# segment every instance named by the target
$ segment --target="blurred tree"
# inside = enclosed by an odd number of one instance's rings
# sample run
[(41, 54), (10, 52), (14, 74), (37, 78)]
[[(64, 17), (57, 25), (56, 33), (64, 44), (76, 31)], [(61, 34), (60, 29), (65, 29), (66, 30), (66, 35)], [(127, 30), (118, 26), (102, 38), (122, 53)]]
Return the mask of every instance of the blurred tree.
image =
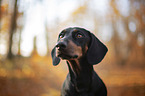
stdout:
[(21, 44), (21, 39), (22, 41), (21, 36), (22, 32), (22, 28), (20, 28), (19, 34), (18, 47), (18, 51), (17, 55), (20, 56), (21, 56), (21, 46), (20, 48)]
[(0, 0), (0, 20), (1, 18), (1, 4), (2, 0)]
[(18, 0), (15, 0), (14, 2), (14, 6), (13, 13), (11, 19), (11, 21), (9, 33), (9, 40), (8, 44), (9, 42), (8, 47), (9, 47), (8, 50), (8, 55), (7, 56), (9, 59), (12, 58), (13, 54), (12, 56), (12, 40), (13, 42), (12, 38), (13, 40), (13, 35), (16, 28), (17, 22), (16, 24), (17, 19), (18, 7), (18, 3), (17, 5)]
[[(128, 57), (127, 53), (121, 51), (124, 50), (123, 48), (127, 48), (125, 47), (121, 47), (126, 45), (122, 45), (126, 43), (127, 42), (122, 41), (119, 37), (118, 30), (118, 25), (117, 27), (118, 23), (117, 21), (121, 20), (122, 22), (123, 15), (122, 17), (119, 11), (116, 7), (115, 0), (111, 0), (110, 5), (112, 8), (114, 14), (111, 15), (111, 21), (112, 19), (111, 23), (112, 21), (113, 31), (112, 42), (114, 47), (115, 55), (117, 56), (114, 56), (118, 58), (116, 58), (116, 62), (118, 62), (118, 64), (123, 65), (124, 65), (126, 61), (128, 58)], [(124, 53), (126, 54), (121, 54)]]
[[(128, 60), (132, 59), (130, 60), (133, 61), (129, 63), (131, 64), (133, 63), (144, 62), (145, 53), (144, 56), (143, 56), (138, 57), (141, 59), (138, 59), (137, 55), (143, 52), (144, 53), (145, 48), (145, 44), (141, 45), (139, 45), (140, 42), (144, 42), (145, 40), (143, 41), (138, 41), (139, 37), (141, 39), (145, 38), (144, 32), (145, 30), (142, 26), (145, 26), (145, 23), (143, 23), (144, 19), (143, 21), (142, 15), (144, 17), (145, 8), (143, 7), (144, 1), (140, 0), (134, 0), (130, 1), (130, 7), (129, 5), (130, 10), (129, 11), (129, 15), (127, 17), (122, 15), (117, 7), (116, 0), (111, 0), (110, 5), (113, 11), (113, 14), (111, 16), (112, 23), (114, 31), (112, 32), (114, 33), (112, 39), (112, 43), (113, 43), (117, 61), (116, 62), (121, 65), (126, 65)], [(120, 30), (117, 26), (121, 26), (116, 24), (118, 23), (116, 22), (121, 21), (123, 26), (124, 30)], [(120, 38), (124, 36), (123, 34), (126, 34), (126, 38), (123, 40)], [(126, 32), (122, 32), (121, 37), (119, 35), (119, 31), (124, 31)], [(142, 49), (143, 47), (143, 51)], [(133, 55), (134, 54), (136, 55)]]
[(37, 43), (37, 37), (35, 36), (33, 40), (33, 50), (32, 55), (38, 55), (37, 50), (36, 41)]
[(0, 33), (1, 31), (1, 23), (2, 13), (1, 15), (2, 11), (1, 13), (2, 10), (1, 5), (2, 0), (0, 0)]
[(45, 24), (45, 37), (46, 35), (45, 39), (46, 37), (46, 41), (47, 53), (46, 51), (47, 54), (45, 55), (49, 56), (49, 44), (48, 46), (49, 37), (47, 36), (49, 36), (48, 32), (49, 30), (47, 25), (48, 25), (46, 21)]
[[(101, 32), (101, 30), (106, 28), (101, 26), (106, 26), (111, 25), (111, 31), (113, 31), (111, 34), (110, 38), (107, 42), (110, 40), (111, 44), (111, 48), (114, 48), (113, 51), (115, 55), (116, 64), (123, 66), (124, 65), (129, 64), (128, 62), (130, 59), (130, 65), (133, 61), (133, 63), (137, 63), (139, 61), (143, 62), (143, 57), (145, 57), (145, 34), (145, 27), (144, 29), (145, 23), (145, 13), (144, 0), (127, 0), (128, 4), (128, 11), (127, 16), (123, 15), (124, 11), (119, 11), (123, 9), (123, 8), (118, 6), (118, 2), (120, 2), (121, 6), (124, 5), (122, 0), (116, 0), (104, 1), (109, 3), (110, 5), (107, 10), (107, 11), (104, 15), (100, 15), (101, 13), (96, 8), (92, 8), (92, 1), (90, 0), (87, 0), (83, 1), (78, 1), (79, 4), (77, 8), (73, 10), (73, 11), (69, 19), (61, 23), (56, 17), (57, 24), (56, 22), (53, 27), (49, 28), (46, 20), (45, 25), (45, 36), (46, 40), (47, 52), (49, 55), (49, 46), (50, 46), (48, 42), (50, 37), (48, 36), (50, 35), (48, 31), (53, 30), (57, 31), (58, 33), (58, 28), (56, 28), (56, 25), (60, 25), (63, 27), (67, 25), (72, 26), (74, 25), (86, 27), (91, 29), (92, 27), (92, 32), (96, 34), (105, 38), (103, 32)], [(8, 58), (10, 58), (13, 56), (12, 53), (13, 52), (12, 43), (17, 43), (17, 45), (18, 49), (15, 50), (19, 51), (15, 54), (21, 55), (20, 53), (21, 47), (20, 49), (21, 41), (21, 32), (23, 29), (24, 25), (20, 24), (16, 24), (26, 20), (24, 20), (23, 13), (19, 13), (18, 10), (18, 0), (13, 0), (14, 4), (12, 2), (12, 6), (14, 6), (11, 12), (9, 10), (7, 16), (12, 14), (11, 19), (11, 24), (7, 24), (6, 27), (7, 31), (9, 28), (9, 39), (6, 43), (8, 46)], [(34, 43), (34, 49), (36, 52), (36, 38), (35, 36)], [(15, 31), (19, 34), (16, 38), (16, 35), (15, 37), (13, 36)], [(4, 21), (9, 23), (7, 17)], [(138, 53), (139, 55), (140, 59), (137, 60)], [(106, 35), (110, 35), (109, 30), (107, 34), (104, 34)], [(7, 41), (7, 37), (3, 39)], [(4, 13), (1, 10), (0, 13)], [(23, 18), (20, 20), (19, 22), (19, 18)], [(5, 0), (1, 0), (0, 3), (3, 1)], [(143, 53), (144, 55), (140, 54), (141, 53)], [(9, 4), (8, 2), (8, 6), (10, 6)], [(4, 15), (2, 19), (5, 17)], [(16, 42), (13, 41), (16, 40)], [(15, 22), (18, 21), (17, 23)]]

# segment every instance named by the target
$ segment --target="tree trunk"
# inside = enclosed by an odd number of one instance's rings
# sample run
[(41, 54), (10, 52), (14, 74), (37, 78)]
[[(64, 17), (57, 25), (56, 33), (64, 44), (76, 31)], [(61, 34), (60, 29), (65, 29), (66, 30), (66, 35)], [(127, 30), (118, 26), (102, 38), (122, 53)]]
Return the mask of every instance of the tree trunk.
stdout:
[(45, 27), (46, 31), (45, 29), (46, 38), (45, 36), (46, 40), (47, 53), (46, 55), (49, 56), (49, 47), (48, 42), (49, 44), (48, 39), (49, 41), (48, 32), (47, 23), (45, 21)]
[[(0, 24), (1, 22), (2, 14), (1, 9), (0, 9)], [(0, 0), (0, 7), (1, 8), (1, 6), (2, 0)], [(0, 25), (0, 33), (1, 31), (1, 24)]]
[(20, 49), (22, 48), (20, 47), (21, 45), (21, 39), (22, 29), (20, 29), (19, 35), (18, 48), (18, 56), (22, 55), (21, 54), (20, 50), (21, 51)]
[(16, 28), (17, 12), (17, 0), (15, 0), (14, 6), (14, 10), (12, 15), (10, 28), (9, 35), (9, 40), (8, 44), (9, 42), (8, 48), (9, 46), (8, 53), (7, 57), (10, 59), (13, 57), (12, 52), (11, 48), (12, 50), (12, 42), (13, 34)]

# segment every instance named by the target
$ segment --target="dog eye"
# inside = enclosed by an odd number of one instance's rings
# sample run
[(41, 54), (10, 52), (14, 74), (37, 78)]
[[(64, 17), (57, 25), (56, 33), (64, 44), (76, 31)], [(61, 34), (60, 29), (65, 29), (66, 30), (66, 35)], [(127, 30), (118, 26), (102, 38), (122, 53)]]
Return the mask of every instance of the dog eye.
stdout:
[(60, 34), (59, 37), (61, 40), (64, 36), (64, 34)]
[(83, 35), (79, 33), (79, 34), (76, 35), (77, 38), (82, 38), (83, 36)]
[(60, 39), (64, 37), (63, 35), (60, 35), (59, 39), (60, 37)]

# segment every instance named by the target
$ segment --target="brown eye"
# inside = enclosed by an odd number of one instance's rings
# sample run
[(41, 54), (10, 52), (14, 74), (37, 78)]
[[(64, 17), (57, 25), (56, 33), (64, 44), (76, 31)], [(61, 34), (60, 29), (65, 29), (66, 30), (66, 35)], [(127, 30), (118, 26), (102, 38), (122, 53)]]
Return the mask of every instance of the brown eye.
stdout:
[(60, 35), (60, 39), (64, 37), (63, 35)]
[(84, 36), (81, 34), (77, 34), (77, 38), (82, 38)]
[(59, 37), (61, 40), (64, 36), (64, 34), (61, 34)]

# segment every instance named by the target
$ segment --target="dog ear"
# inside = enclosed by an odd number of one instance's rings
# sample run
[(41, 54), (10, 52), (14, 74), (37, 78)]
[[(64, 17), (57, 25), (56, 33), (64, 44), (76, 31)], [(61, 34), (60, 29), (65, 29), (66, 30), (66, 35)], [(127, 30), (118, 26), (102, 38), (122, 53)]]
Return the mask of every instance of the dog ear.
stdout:
[(97, 63), (101, 62), (108, 50), (106, 46), (93, 34), (91, 32), (91, 40), (89, 48), (87, 54), (87, 58), (89, 63), (93, 65), (95, 64), (99, 64)]
[(54, 66), (58, 65), (60, 61), (60, 58), (58, 57), (56, 57), (56, 48), (54, 47), (51, 52), (52, 60)]

